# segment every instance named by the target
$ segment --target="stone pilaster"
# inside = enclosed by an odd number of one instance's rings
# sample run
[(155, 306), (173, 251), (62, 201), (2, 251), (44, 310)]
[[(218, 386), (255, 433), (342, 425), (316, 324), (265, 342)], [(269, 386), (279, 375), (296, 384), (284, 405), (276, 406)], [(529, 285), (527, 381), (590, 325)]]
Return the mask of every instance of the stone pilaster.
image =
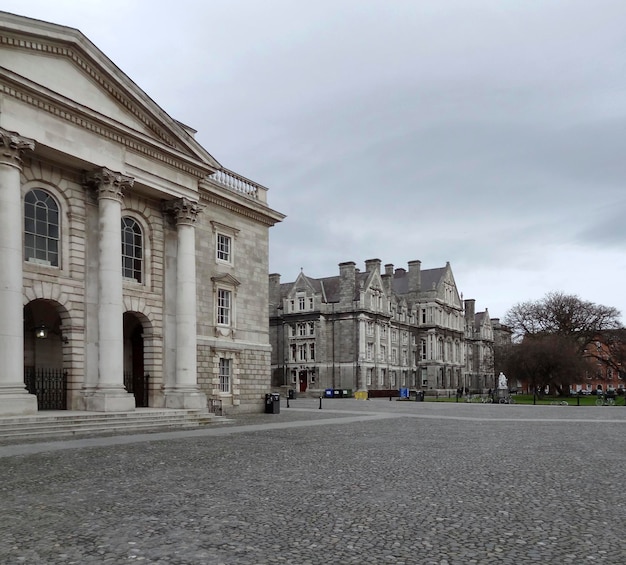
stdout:
[(133, 178), (102, 168), (86, 174), (86, 183), (96, 190), (98, 198), (99, 219), (98, 246), (98, 380), (96, 388), (85, 390), (86, 409), (94, 411), (131, 411), (135, 409), (134, 396), (125, 390), (123, 382), (123, 296), (121, 252), (121, 206), (124, 190), (133, 187)]
[(173, 408), (205, 409), (207, 405), (206, 395), (200, 391), (197, 380), (197, 334), (195, 224), (199, 210), (198, 204), (185, 198), (182, 198), (165, 204), (163, 209), (175, 220), (177, 229), (176, 298), (176, 356), (175, 385), (165, 389), (165, 407)]
[(21, 164), (21, 154), (27, 150), (34, 150), (34, 141), (0, 128), (0, 416), (33, 414), (37, 412), (37, 398), (26, 391), (24, 380), (23, 289), (22, 213), (20, 180)]

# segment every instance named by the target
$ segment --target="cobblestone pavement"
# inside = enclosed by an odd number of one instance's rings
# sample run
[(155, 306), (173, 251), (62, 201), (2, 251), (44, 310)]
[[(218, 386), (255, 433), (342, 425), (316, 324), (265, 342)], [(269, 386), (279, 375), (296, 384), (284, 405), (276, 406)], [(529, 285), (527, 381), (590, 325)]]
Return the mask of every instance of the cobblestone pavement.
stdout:
[(626, 408), (505, 406), (325, 399), (322, 411), (315, 400), (298, 399), (282, 405), (280, 414), (246, 416), (201, 430), (0, 446), (0, 564), (128, 563), (233, 565), (266, 564), (438, 564), (626, 564), (626, 493), (622, 485), (626, 459)]

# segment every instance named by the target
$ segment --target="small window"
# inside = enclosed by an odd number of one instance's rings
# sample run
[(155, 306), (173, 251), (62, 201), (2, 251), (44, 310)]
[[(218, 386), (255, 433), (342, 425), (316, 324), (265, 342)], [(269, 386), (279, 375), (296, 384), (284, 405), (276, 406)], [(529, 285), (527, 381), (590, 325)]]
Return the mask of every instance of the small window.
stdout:
[(217, 300), (217, 324), (229, 326), (231, 322), (232, 294), (231, 291), (223, 289), (218, 289)]
[(141, 228), (137, 221), (129, 217), (125, 217), (121, 219), (122, 239), (122, 273), (124, 278), (131, 279), (141, 283), (142, 282), (143, 262), (143, 236)]
[(34, 189), (25, 194), (24, 205), (24, 257), (26, 261), (57, 267), (59, 266), (59, 251), (60, 225), (59, 208), (54, 198), (46, 191), (39, 189)]
[(220, 358), (219, 363), (219, 389), (221, 393), (230, 393), (231, 391), (232, 359)]
[(232, 263), (232, 238), (224, 234), (218, 233), (217, 236), (217, 260), (223, 262), (228, 263)]

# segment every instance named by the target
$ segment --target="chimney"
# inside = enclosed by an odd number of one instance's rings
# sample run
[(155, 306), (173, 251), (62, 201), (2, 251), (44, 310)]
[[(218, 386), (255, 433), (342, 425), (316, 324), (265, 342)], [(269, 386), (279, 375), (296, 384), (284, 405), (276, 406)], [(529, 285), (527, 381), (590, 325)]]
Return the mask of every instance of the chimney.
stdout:
[(280, 299), (280, 281), (281, 275), (277, 273), (269, 274), (269, 301), (272, 308), (277, 308), (281, 306)]
[(465, 309), (465, 321), (466, 325), (470, 325), (474, 329), (475, 315), (475, 299), (468, 299), (464, 301)]
[(356, 289), (356, 262), (344, 262), (339, 264), (340, 276), (339, 291), (340, 289), (340, 302), (345, 303), (350, 303), (354, 301)]
[(385, 267), (385, 275), (388, 276), (392, 276), (394, 272), (394, 265), (392, 264), (386, 264)]
[(380, 273), (381, 260), (379, 259), (370, 259), (365, 261), (366, 272), (370, 273), (371, 271), (375, 271), (379, 273)]
[(421, 260), (413, 260), (408, 262), (409, 272), (408, 288), (409, 292), (419, 292), (421, 287)]

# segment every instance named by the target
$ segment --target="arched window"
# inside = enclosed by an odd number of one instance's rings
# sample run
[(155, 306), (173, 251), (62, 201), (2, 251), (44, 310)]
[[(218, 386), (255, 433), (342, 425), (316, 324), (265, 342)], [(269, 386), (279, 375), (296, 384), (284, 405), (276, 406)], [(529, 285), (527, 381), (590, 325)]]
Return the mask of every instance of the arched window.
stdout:
[(57, 267), (59, 266), (59, 249), (60, 227), (59, 206), (53, 197), (47, 192), (41, 189), (33, 189), (26, 193), (24, 201), (24, 257), (26, 261)]
[(132, 279), (140, 283), (142, 282), (143, 262), (143, 236), (141, 228), (137, 221), (130, 217), (123, 217), (121, 225), (122, 233), (122, 273), (124, 278)]

